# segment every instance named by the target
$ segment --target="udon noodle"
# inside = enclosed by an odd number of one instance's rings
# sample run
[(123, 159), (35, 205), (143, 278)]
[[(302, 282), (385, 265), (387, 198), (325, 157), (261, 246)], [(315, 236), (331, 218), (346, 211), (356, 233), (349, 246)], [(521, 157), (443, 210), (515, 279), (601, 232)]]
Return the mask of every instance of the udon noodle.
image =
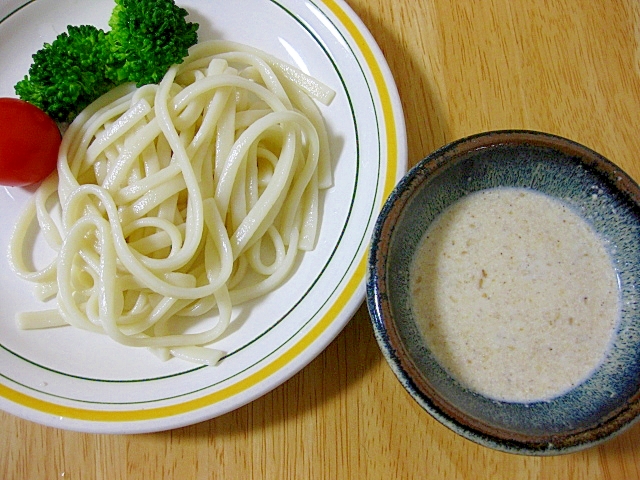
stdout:
[[(323, 119), (314, 100), (329, 104), (334, 91), (299, 70), (253, 48), (230, 42), (214, 41), (195, 45), (183, 63), (171, 67), (159, 85), (122, 85), (97, 100), (78, 116), (64, 134), (56, 173), (43, 182), (29, 202), (16, 225), (10, 243), (9, 261), (17, 275), (34, 283), (40, 300), (56, 299), (56, 308), (18, 314), (19, 327), (29, 329), (69, 324), (87, 330), (104, 333), (124, 345), (150, 348), (162, 358), (176, 357), (214, 365), (224, 353), (208, 346), (225, 331), (232, 318), (232, 307), (270, 292), (284, 281), (292, 271), (299, 252), (313, 249), (317, 235), (319, 191), (332, 183), (328, 141)], [(27, 264), (23, 241), (34, 223), (55, 253), (55, 260), (40, 270)], [(205, 331), (185, 332), (191, 318), (209, 318)]]

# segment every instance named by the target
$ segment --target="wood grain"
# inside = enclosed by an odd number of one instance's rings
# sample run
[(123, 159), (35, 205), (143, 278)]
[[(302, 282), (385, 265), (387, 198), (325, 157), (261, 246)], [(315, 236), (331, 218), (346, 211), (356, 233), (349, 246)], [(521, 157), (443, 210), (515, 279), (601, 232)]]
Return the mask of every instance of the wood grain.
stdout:
[[(603, 445), (577, 454), (546, 458), (523, 457), (496, 452), (462, 439), (432, 419), (403, 390), (384, 361), (373, 336), (368, 316), (363, 306), (341, 334), (316, 360), (285, 384), (243, 408), (207, 422), (167, 432), (142, 435), (92, 435), (56, 430), (0, 413), (0, 479), (210, 479), (387, 479), (391, 478), (460, 479), (583, 479), (626, 480), (640, 478), (640, 423)], [(640, 7), (636, 0), (493, 0), (456, 2), (449, 0), (347, 0), (368, 27), (387, 58), (398, 85), (405, 112), (411, 164), (448, 142), (484, 130), (520, 128), (542, 130), (571, 138), (604, 154), (640, 181), (640, 81), (639, 50)]]

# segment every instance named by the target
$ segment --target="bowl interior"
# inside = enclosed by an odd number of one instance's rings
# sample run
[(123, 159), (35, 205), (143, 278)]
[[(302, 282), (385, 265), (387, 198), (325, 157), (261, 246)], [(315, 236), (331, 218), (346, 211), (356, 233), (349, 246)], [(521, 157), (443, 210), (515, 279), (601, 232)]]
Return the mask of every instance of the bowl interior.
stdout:
[[(605, 439), (628, 425), (638, 413), (640, 377), (640, 257), (640, 195), (637, 185), (613, 164), (591, 150), (564, 139), (534, 132), (494, 132), (459, 141), (432, 154), (411, 170), (395, 190), (382, 213), (374, 236), (368, 281), (369, 305), (378, 340), (390, 364), (404, 385), (419, 403), (443, 423), (470, 439), (498, 449), (531, 454), (547, 454), (582, 448)], [(607, 242), (618, 275), (621, 292), (621, 318), (608, 356), (587, 381), (568, 392), (551, 400), (526, 404), (495, 401), (468, 390), (444, 371), (426, 346), (412, 313), (409, 285), (409, 272), (413, 254), (430, 222), (451, 203), (472, 192), (499, 186), (531, 188), (557, 198), (570, 205), (586, 219)]]

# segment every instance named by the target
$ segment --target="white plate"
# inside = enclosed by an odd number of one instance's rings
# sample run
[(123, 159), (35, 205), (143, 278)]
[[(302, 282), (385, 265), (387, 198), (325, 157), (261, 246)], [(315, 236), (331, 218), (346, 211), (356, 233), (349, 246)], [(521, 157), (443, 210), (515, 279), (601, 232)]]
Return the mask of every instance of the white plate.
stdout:
[[(375, 219), (389, 192), (406, 171), (406, 137), (400, 101), (386, 62), (365, 26), (341, 0), (186, 0), (178, 3), (190, 12), (190, 20), (200, 23), (199, 39), (222, 38), (254, 45), (298, 66), (338, 91), (330, 107), (321, 107), (330, 131), (334, 166), (334, 186), (324, 195), (321, 227), (317, 247), (305, 257), (287, 283), (267, 297), (238, 310), (229, 334), (215, 345), (229, 354), (217, 367), (202, 367), (176, 359), (163, 363), (146, 350), (123, 347), (102, 336), (67, 327), (41, 331), (19, 331), (14, 320), (16, 311), (44, 307), (33, 299), (30, 286), (16, 278), (9, 269), (5, 256), (9, 233), (19, 210), (33, 190), (17, 188), (0, 188), (0, 251), (0, 393), (0, 408), (21, 417), (55, 427), (96, 433), (133, 433), (163, 430), (188, 425), (218, 416), (246, 404), (281, 384), (316, 357), (339, 333), (363, 301), (367, 250)], [(14, 96), (13, 85), (27, 73), (32, 54), (70, 25), (92, 24), (105, 29), (114, 2), (107, 0), (86, 1), (78, 0), (11, 0), (0, 3), (0, 96)]]

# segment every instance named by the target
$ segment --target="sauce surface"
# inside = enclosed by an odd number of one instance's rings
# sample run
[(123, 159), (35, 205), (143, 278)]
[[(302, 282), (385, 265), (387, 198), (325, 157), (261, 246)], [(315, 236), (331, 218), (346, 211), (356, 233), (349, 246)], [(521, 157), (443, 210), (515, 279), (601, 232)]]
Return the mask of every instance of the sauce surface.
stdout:
[(617, 277), (603, 241), (585, 220), (560, 201), (532, 190), (517, 188), (496, 188), (473, 193), (456, 202), (438, 216), (425, 234), (413, 259), (410, 276), (413, 309), (427, 345), (444, 368), (467, 387), (491, 398), (507, 401), (527, 402), (550, 399), (585, 381), (603, 359), (610, 343), (619, 314), (619, 299)]

